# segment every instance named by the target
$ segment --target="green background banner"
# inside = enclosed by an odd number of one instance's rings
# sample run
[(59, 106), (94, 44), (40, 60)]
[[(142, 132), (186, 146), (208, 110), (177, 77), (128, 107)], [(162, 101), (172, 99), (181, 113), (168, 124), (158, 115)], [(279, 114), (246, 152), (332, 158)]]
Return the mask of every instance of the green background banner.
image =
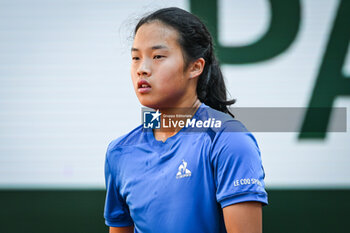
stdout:
[[(104, 225), (103, 214), (103, 209), (105, 192), (100, 190), (25, 190), (21, 191), (5, 190), (0, 191), (0, 216), (1, 220), (0, 229), (0, 233), (11, 233), (16, 232), (39, 233), (49, 232), (54, 233), (85, 233), (108, 232), (108, 228)], [(270, 205), (263, 208), (263, 232), (274, 233), (308, 233), (312, 232), (319, 233), (343, 233), (348, 232), (348, 211), (350, 207), (350, 203), (348, 200), (350, 194), (350, 190), (268, 190)]]

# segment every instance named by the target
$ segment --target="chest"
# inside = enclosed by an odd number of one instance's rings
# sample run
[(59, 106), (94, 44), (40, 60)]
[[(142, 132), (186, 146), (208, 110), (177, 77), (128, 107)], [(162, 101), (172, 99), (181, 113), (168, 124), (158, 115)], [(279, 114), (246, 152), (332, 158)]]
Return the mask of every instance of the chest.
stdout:
[(118, 163), (118, 172), (116, 177), (121, 195), (129, 207), (131, 212), (140, 210), (146, 207), (151, 208), (157, 208), (167, 203), (168, 208), (172, 208), (172, 205), (176, 205), (180, 202), (185, 206), (193, 205), (193, 201), (201, 199), (194, 197), (203, 195), (215, 197), (215, 188), (213, 176), (213, 170), (210, 161), (210, 145), (207, 141), (199, 140), (195, 140), (191, 142), (181, 143), (176, 143), (170, 146), (165, 150), (158, 150), (146, 145), (139, 145), (124, 151)]

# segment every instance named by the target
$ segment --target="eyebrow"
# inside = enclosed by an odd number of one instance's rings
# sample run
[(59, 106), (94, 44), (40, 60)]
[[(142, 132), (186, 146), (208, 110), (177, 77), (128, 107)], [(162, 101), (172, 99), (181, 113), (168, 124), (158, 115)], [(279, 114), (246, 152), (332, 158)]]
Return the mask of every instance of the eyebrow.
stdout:
[[(163, 45), (154, 45), (156, 46), (152, 46), (151, 49), (152, 50), (163, 49), (167, 49), (169, 48)], [(132, 47), (131, 50), (132, 51), (139, 51), (139, 49), (137, 48)]]

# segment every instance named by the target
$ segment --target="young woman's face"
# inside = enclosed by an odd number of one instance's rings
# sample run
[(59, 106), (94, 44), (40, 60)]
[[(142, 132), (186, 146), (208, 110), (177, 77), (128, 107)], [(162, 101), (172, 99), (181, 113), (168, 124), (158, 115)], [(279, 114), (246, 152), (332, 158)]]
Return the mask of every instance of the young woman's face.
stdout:
[(184, 71), (184, 63), (182, 51), (178, 41), (178, 35), (177, 31), (159, 22), (151, 22), (143, 25), (139, 28), (135, 36), (131, 52), (132, 56), (131, 75), (134, 88), (137, 96), (141, 104), (148, 107), (157, 109), (167, 107), (174, 107), (181, 106), (181, 103), (193, 95), (193, 88), (189, 88), (190, 85), (189, 72)]

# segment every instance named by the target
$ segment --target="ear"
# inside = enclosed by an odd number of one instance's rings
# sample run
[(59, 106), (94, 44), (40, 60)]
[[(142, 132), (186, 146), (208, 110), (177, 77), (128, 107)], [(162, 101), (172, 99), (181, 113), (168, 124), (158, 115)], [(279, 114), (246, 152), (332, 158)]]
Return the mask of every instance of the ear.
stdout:
[(196, 61), (192, 62), (192, 63), (189, 68), (189, 78), (192, 79), (200, 76), (204, 69), (205, 64), (205, 60), (202, 58), (198, 58)]

